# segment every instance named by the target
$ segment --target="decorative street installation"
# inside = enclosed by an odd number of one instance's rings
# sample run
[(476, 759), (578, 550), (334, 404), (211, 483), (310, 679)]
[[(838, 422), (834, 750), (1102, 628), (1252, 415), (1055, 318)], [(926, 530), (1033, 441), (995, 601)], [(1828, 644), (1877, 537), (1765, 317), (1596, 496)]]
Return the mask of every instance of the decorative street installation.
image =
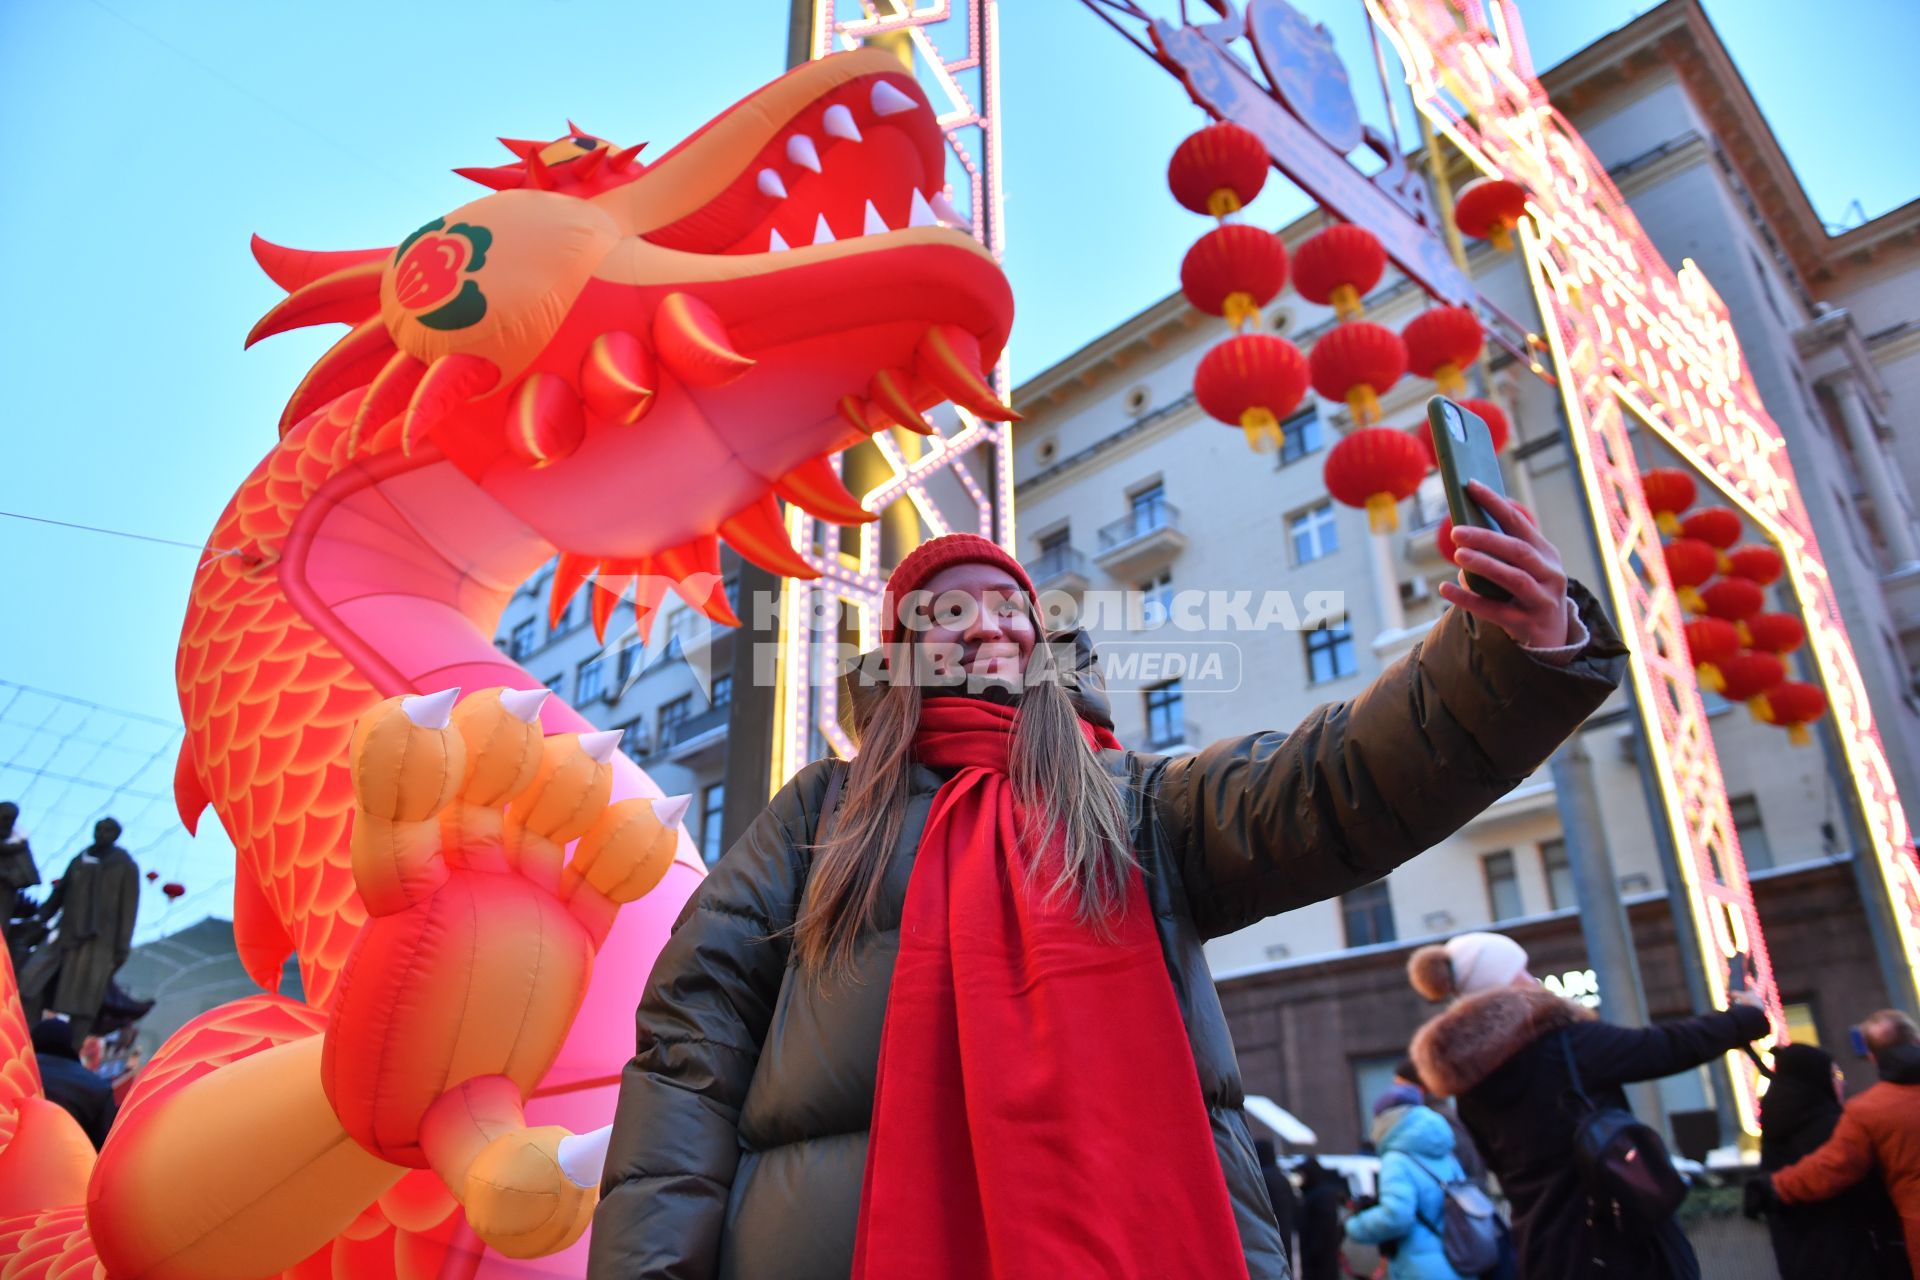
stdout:
[[(1345, 74), (1327, 36), (1283, 0), (1211, 0), (1205, 21), (1163, 18), (1134, 0), (1083, 0), (1083, 4), (1183, 82), (1194, 101), (1218, 120), (1240, 124), (1263, 142), (1273, 163), (1337, 217), (1377, 233), (1390, 261), (1443, 305), (1477, 310), (1489, 320), (1486, 335), (1559, 387), (1613, 605), (1633, 652), (1633, 681), (1660, 805), (1692, 915), (1693, 961), (1711, 998), (1724, 1002), (1730, 958), (1745, 953), (1779, 1028), (1785, 1026), (1695, 674), (1803, 742), (1808, 723), (1831, 714), (1845, 767), (1870, 834), (1873, 864), (1896, 921), (1899, 961), (1910, 976), (1920, 964), (1920, 863), (1838, 608), (1780, 437), (1752, 383), (1723, 303), (1693, 263), (1669, 270), (1576, 130), (1552, 107), (1531, 68), (1512, 0), (1366, 0), (1369, 20), (1397, 51), (1420, 115), (1481, 172), (1458, 192), (1453, 217), (1459, 232), (1522, 253), (1541, 316), (1538, 339), (1487, 304), (1448, 255), (1426, 193), (1388, 139), (1359, 128)], [(1333, 496), (1367, 503), (1379, 526), (1391, 511), (1401, 460), (1370, 448), (1363, 467), (1329, 467)], [(1690, 467), (1650, 471), (1645, 492), (1627, 433), (1628, 410)], [(1740, 1124), (1757, 1133), (1758, 1073), (1743, 1055), (1725, 1060)], [(1803, 615), (1802, 636), (1763, 618), (1766, 584), (1783, 582)], [(1682, 529), (1679, 515), (1694, 505), (1697, 476), (1732, 506)], [(1821, 684), (1788, 681), (1780, 655), (1806, 644)], [(1416, 365), (1452, 382), (1447, 353), (1418, 333)], [(1362, 140), (1387, 166), (1368, 177), (1346, 155)], [(1745, 518), (1772, 547), (1735, 550)], [(1315, 384), (1329, 398), (1356, 387), (1350, 372)], [(1305, 247), (1292, 266), (1299, 284)]]
[[(1012, 294), (993, 254), (936, 214), (950, 142), (917, 79), (888, 52), (861, 49), (812, 62), (758, 91), (655, 161), (573, 126), (553, 141), (504, 140), (513, 162), (464, 172), (487, 193), (382, 248), (304, 252), (255, 240), (255, 258), (288, 295), (253, 329), (254, 340), (312, 324), (349, 328), (293, 392), (270, 447), (220, 517), (193, 580), (176, 666), (186, 732), (173, 788), (189, 828), (211, 808), (236, 844), (235, 947), (263, 993), (209, 1010), (166, 1041), (134, 1082), (99, 1158), (73, 1121), (38, 1095), (10, 962), (0, 958), (0, 1251), (8, 1276), (267, 1277), (498, 1277), (580, 1273), (583, 1257), (520, 1266), (575, 1245), (595, 1204), (609, 1123), (646, 976), (704, 870), (673, 798), (491, 640), (512, 591), (552, 559), (556, 611), (586, 586), (597, 628), (627, 606), (645, 627), (668, 589), (717, 621), (733, 619), (720, 585), (719, 542), (780, 574), (814, 572), (789, 542), (777, 498), (826, 521), (868, 517), (831, 470), (830, 457), (951, 397), (979, 415), (1008, 416), (989, 382), (1012, 326)], [(275, 992), (287, 955), (299, 957), (304, 999)]]

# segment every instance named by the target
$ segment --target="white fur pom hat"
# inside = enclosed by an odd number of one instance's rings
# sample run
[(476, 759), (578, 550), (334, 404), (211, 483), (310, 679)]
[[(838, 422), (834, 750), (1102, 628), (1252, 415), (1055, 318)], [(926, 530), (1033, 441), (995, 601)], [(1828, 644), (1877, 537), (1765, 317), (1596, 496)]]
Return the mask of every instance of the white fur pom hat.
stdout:
[(1439, 1001), (1504, 987), (1528, 968), (1528, 955), (1518, 943), (1500, 933), (1472, 932), (1454, 937), (1444, 944), (1421, 947), (1409, 958), (1409, 978), (1416, 991), (1429, 1001)]

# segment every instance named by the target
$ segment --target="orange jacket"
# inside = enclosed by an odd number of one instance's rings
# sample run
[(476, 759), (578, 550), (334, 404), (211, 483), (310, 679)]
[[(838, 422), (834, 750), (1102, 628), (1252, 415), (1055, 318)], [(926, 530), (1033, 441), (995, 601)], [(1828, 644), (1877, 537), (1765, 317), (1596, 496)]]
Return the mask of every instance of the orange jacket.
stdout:
[(1843, 1114), (1828, 1140), (1811, 1154), (1772, 1175), (1772, 1186), (1780, 1199), (1790, 1205), (1828, 1199), (1877, 1171), (1902, 1218), (1909, 1256), (1920, 1260), (1920, 1050), (1891, 1051), (1907, 1061), (1882, 1062), (1883, 1079), (1846, 1103)]

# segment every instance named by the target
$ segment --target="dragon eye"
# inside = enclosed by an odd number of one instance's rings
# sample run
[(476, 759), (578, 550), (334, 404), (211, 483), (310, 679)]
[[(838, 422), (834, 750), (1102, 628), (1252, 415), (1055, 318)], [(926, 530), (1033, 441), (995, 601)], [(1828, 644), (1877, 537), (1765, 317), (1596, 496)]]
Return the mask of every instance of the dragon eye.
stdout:
[(575, 145), (585, 150), (592, 150), (597, 144), (597, 140), (585, 137), (576, 136), (572, 140)]

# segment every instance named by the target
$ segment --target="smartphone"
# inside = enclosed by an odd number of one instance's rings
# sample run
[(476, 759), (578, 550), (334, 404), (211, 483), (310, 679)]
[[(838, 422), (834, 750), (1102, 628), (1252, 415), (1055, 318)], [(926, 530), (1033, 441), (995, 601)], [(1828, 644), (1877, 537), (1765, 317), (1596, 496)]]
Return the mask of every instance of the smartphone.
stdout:
[(1849, 1040), (1852, 1051), (1856, 1057), (1864, 1059), (1870, 1057), (1869, 1047), (1866, 1042), (1864, 1034), (1858, 1025), (1849, 1028)]
[(1728, 990), (1730, 994), (1745, 991), (1748, 985), (1748, 960), (1746, 953), (1738, 953), (1729, 960), (1729, 973)]
[[(1453, 525), (1470, 526), (1504, 532), (1466, 491), (1467, 483), (1477, 480), (1505, 498), (1502, 476), (1488, 426), (1482, 418), (1445, 396), (1433, 396), (1427, 403), (1430, 431)], [(1467, 587), (1487, 599), (1502, 601), (1511, 599), (1511, 592), (1474, 574), (1466, 574)]]

